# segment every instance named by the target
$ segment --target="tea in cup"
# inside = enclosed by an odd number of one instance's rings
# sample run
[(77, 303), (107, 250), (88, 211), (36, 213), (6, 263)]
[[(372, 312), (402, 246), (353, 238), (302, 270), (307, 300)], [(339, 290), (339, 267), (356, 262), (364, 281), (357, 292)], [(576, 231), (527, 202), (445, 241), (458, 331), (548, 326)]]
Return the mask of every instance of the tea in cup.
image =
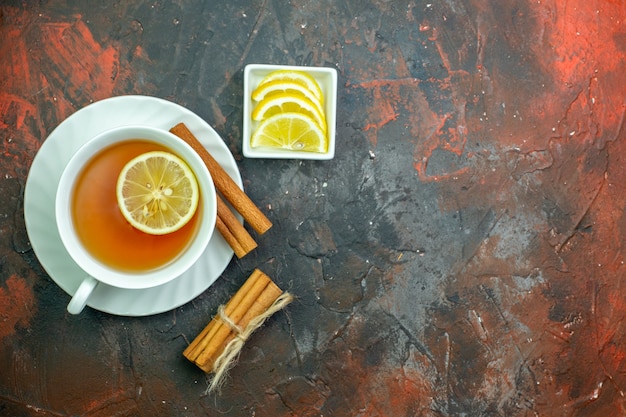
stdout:
[[(215, 227), (217, 209), (214, 184), (206, 166), (198, 154), (185, 142), (168, 131), (145, 126), (123, 126), (106, 131), (88, 141), (74, 154), (64, 169), (58, 185), (55, 203), (55, 214), (57, 226), (63, 245), (76, 264), (85, 271), (85, 276), (68, 305), (68, 311), (75, 315), (82, 311), (94, 289), (101, 283), (120, 288), (133, 289), (146, 289), (164, 284), (179, 276), (189, 269), (205, 251)], [(130, 161), (140, 160), (151, 152), (166, 156), (185, 168), (185, 172), (193, 178), (194, 192), (197, 197), (197, 206), (183, 226), (160, 232), (146, 229), (122, 210), (118, 187), (118, 178)], [(142, 210), (148, 210), (146, 204)]]

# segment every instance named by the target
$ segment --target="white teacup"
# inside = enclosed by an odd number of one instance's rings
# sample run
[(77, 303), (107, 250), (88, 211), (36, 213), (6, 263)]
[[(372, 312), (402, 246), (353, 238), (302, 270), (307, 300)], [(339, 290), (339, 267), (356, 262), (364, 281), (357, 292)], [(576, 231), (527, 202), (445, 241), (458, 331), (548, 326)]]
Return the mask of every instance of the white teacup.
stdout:
[[(119, 288), (134, 289), (144, 289), (159, 286), (179, 276), (189, 269), (204, 252), (214, 231), (217, 213), (215, 188), (208, 169), (198, 154), (184, 141), (168, 131), (145, 126), (122, 126), (101, 133), (84, 144), (72, 157), (64, 169), (58, 185), (55, 203), (55, 213), (57, 226), (62, 242), (70, 256), (85, 273), (85, 277), (79, 286), (68, 305), (67, 310), (73, 314), (78, 314), (84, 309), (92, 292), (101, 283)], [(72, 212), (72, 202), (75, 183), (86, 165), (94, 157), (110, 146), (124, 142), (138, 140), (147, 141), (163, 146), (183, 159), (195, 174), (200, 192), (200, 200), (197, 208), (199, 217), (197, 225), (189, 243), (173, 260), (157, 268), (140, 271), (121, 270), (104, 263), (86, 249), (77, 233)], [(110, 180), (116, 182), (117, 176)]]

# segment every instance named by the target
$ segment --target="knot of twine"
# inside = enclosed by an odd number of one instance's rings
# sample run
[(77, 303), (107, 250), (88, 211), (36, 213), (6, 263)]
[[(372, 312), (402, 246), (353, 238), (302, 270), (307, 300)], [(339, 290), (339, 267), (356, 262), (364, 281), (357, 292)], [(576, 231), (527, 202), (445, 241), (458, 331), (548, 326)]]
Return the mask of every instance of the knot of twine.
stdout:
[(222, 385), (225, 377), (229, 370), (235, 365), (241, 350), (252, 333), (263, 325), (266, 320), (275, 313), (283, 308), (293, 301), (293, 297), (290, 293), (286, 292), (280, 295), (265, 312), (255, 317), (243, 328), (235, 323), (225, 312), (225, 306), (221, 305), (218, 309), (219, 318), (235, 333), (235, 337), (226, 345), (223, 351), (215, 361), (213, 368), (213, 376), (208, 391), (212, 392), (219, 389)]

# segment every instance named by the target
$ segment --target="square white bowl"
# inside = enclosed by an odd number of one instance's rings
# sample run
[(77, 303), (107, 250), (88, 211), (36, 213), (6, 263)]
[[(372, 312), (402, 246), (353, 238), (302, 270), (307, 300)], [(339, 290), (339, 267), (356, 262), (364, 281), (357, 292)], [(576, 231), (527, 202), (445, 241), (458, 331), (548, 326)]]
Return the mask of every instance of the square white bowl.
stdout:
[[(334, 68), (256, 64), (250, 64), (245, 67), (244, 73), (243, 138), (243, 153), (245, 157), (252, 158), (285, 159), (298, 159), (329, 160), (334, 157), (335, 149), (336, 112), (337, 98), (337, 72)], [(252, 92), (266, 75), (277, 70), (296, 70), (308, 73), (317, 81), (324, 95), (324, 108), (327, 125), (327, 131), (329, 144), (327, 153), (322, 153), (255, 148), (250, 147), (250, 139), (253, 131), (259, 124), (250, 117), (255, 104), (251, 98)]]

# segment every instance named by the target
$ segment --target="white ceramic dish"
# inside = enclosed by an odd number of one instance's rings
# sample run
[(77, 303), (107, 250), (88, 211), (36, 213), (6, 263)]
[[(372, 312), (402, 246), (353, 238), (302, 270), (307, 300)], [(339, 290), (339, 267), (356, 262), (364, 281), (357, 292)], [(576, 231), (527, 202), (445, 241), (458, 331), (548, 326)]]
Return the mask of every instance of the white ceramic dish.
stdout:
[[(168, 130), (178, 123), (184, 122), (242, 189), (242, 181), (233, 156), (219, 135), (201, 118), (185, 108), (166, 100), (144, 96), (120, 96), (96, 102), (76, 112), (60, 124), (49, 136), (38, 151), (30, 169), (25, 189), (24, 212), (27, 231), (33, 248), (42, 266), (53, 280), (69, 295), (73, 295), (84, 277), (84, 273), (73, 261), (63, 246), (55, 224), (54, 202), (56, 189), (62, 170), (74, 152), (90, 138), (106, 130), (127, 124), (141, 124)], [(154, 288), (137, 290), (121, 289), (105, 285), (99, 285), (89, 299), (88, 305), (95, 309), (112, 314), (127, 316), (144, 316), (165, 312), (185, 304), (206, 290), (222, 273), (232, 258), (234, 252), (219, 233), (214, 233), (205, 252), (191, 269), (172, 281)]]
[[(245, 67), (244, 73), (243, 112), (243, 144), (242, 148), (244, 156), (251, 158), (328, 160), (334, 158), (335, 148), (336, 116), (337, 96), (337, 73), (334, 68), (254, 64), (250, 64)], [(305, 71), (317, 80), (324, 94), (324, 104), (328, 130), (329, 146), (328, 152), (322, 153), (253, 148), (249, 145), (251, 135), (258, 122), (252, 120), (251, 115), (254, 104), (251, 98), (251, 94), (263, 77), (275, 70), (288, 70)]]

